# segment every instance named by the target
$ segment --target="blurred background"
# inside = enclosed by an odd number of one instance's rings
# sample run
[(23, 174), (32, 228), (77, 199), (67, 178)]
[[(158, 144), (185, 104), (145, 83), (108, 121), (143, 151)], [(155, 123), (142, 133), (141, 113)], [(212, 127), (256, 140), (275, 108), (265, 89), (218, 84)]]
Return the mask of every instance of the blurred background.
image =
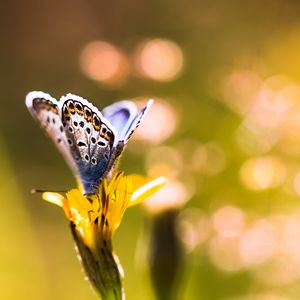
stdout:
[(128, 210), (114, 240), (115, 249), (124, 268), (127, 299), (155, 299), (147, 265), (152, 224), (167, 211), (175, 211), (175, 234), (182, 247), (184, 270), (178, 284), (181, 291), (180, 299), (229, 300), (287, 300), (300, 299), (300, 2), (293, 0), (214, 1), (202, 0), (186, 1), (104, 1), (98, 0), (1, 1), (0, 23), (1, 37), (0, 58), (1, 62), (0, 157), (1, 196), (0, 223), (1, 240), (0, 255), (0, 299), (97, 299), (84, 276), (75, 254), (73, 242), (62, 210), (41, 200), (39, 195), (29, 194), (32, 187), (50, 190), (69, 189), (75, 182), (63, 159), (27, 111), (24, 102), (25, 94), (32, 90), (42, 90), (57, 98), (69, 91), (87, 98), (100, 108), (120, 99), (130, 99), (143, 103), (146, 99), (155, 98), (155, 104), (130, 143), (122, 159), (122, 168), (128, 173), (139, 173), (150, 176), (168, 176), (169, 184), (143, 205)]

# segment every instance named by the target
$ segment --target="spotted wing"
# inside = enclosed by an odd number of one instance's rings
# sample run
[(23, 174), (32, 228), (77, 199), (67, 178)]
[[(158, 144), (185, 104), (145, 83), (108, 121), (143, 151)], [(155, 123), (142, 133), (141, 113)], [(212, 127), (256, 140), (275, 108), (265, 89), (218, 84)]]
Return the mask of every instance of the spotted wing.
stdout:
[(78, 175), (78, 170), (71, 153), (70, 148), (67, 142), (67, 138), (62, 123), (59, 109), (59, 105), (56, 99), (55, 99), (45, 92), (34, 91), (27, 94), (26, 99), (26, 105), (34, 118), (38, 120), (43, 128), (62, 154), (68, 164), (74, 173)]
[(151, 99), (144, 108), (139, 113), (134, 103), (129, 101), (124, 101), (118, 102), (108, 107), (103, 110), (104, 117), (99, 110), (86, 100), (78, 96), (71, 94), (62, 97), (59, 102), (48, 94), (41, 92), (30, 92), (26, 97), (26, 104), (33, 116), (39, 121), (58, 148), (71, 168), (74, 174), (78, 179), (85, 194), (91, 194), (96, 192), (101, 181), (106, 174), (113, 170), (115, 165), (127, 142), (131, 135), (138, 126), (143, 117), (152, 104)]
[(86, 100), (78, 96), (72, 94), (68, 94), (60, 99), (59, 103), (61, 114), (61, 118), (64, 130), (70, 150), (79, 171), (79, 178), (85, 194), (91, 194), (96, 192), (101, 181), (105, 173), (111, 154), (115, 138), (115, 133), (112, 126), (102, 115), (99, 110)]

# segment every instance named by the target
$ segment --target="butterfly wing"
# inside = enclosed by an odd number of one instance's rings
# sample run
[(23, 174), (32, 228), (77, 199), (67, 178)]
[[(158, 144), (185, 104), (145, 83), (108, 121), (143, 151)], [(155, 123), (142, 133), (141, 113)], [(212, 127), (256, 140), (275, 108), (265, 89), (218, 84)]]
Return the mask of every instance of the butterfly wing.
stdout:
[(82, 189), (85, 194), (91, 194), (96, 192), (106, 170), (115, 138), (115, 133), (111, 124), (103, 118), (99, 110), (86, 100), (76, 95), (68, 94), (62, 97), (59, 102), (46, 93), (40, 92), (31, 92), (26, 97), (26, 104), (33, 116), (39, 121), (65, 158), (81, 185)]
[(113, 173), (126, 144), (133, 133), (139, 125), (141, 121), (150, 108), (153, 103), (153, 100), (149, 100), (146, 105), (142, 110), (138, 111), (137, 107), (135, 103), (130, 101), (121, 101), (113, 104), (103, 109), (102, 113), (105, 118), (117, 129), (116, 138), (114, 142), (109, 163), (107, 167), (106, 173), (110, 177)]
[(125, 142), (126, 144), (127, 142), (133, 133), (137, 128), (140, 124), (142, 120), (146, 114), (148, 112), (154, 101), (152, 99), (148, 101), (143, 109), (138, 112), (130, 123), (125, 133), (123, 138)]
[(112, 124), (115, 129), (117, 134), (116, 139), (116, 141), (122, 139), (130, 124), (133, 120), (137, 113), (137, 107), (134, 102), (128, 101), (119, 101), (109, 106), (105, 107), (102, 111), (103, 116)]
[(131, 135), (139, 125), (142, 119), (153, 103), (153, 100), (149, 100), (144, 108), (139, 112), (135, 103), (130, 101), (123, 101), (117, 102), (103, 109), (102, 113), (105, 118), (111, 123), (116, 130), (116, 134), (115, 146), (119, 141), (123, 141), (125, 145), (126, 144)]
[(99, 110), (86, 100), (78, 96), (72, 94), (68, 94), (60, 99), (59, 103), (61, 107), (61, 117), (68, 143), (73, 157), (79, 170), (79, 175), (83, 188), (85, 194), (91, 194), (96, 192), (101, 181), (105, 173), (111, 154), (115, 137), (115, 131), (111, 124), (104, 118)]
[(26, 99), (26, 105), (31, 113), (35, 119), (39, 121), (41, 125), (62, 154), (70, 167), (75, 174), (78, 174), (78, 170), (76, 165), (74, 161), (67, 142), (67, 138), (65, 133), (61, 119), (59, 108), (59, 104), (56, 99), (55, 99), (48, 94), (43, 92), (38, 91), (34, 91), (27, 94)]

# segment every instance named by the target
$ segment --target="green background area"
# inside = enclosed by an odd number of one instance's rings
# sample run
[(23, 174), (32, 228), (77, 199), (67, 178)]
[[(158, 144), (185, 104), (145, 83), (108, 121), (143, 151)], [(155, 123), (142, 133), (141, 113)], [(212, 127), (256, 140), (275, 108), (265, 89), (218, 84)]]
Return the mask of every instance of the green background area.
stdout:
[[(289, 102), (289, 97), (278, 104), (273, 98), (269, 101), (270, 111), (258, 105), (253, 112), (243, 101), (252, 97), (256, 75), (263, 89), (271, 89), (277, 93), (282, 86), (293, 87), (293, 101), (287, 109), (291, 115), (300, 103), (299, 89), (300, 81), (300, 2), (291, 0), (255, 1), (220, 0), (182, 1), (141, 1), (135, 0), (121, 1), (79, 0), (67, 1), (21, 1), (2, 2), (0, 15), (1, 33), (0, 61), (1, 106), (0, 113), (0, 189), (1, 193), (0, 226), (1, 235), (0, 260), (0, 298), (9, 300), (20, 299), (96, 299), (77, 260), (71, 235), (62, 210), (41, 200), (39, 195), (30, 195), (30, 189), (63, 190), (74, 187), (75, 181), (63, 159), (27, 111), (24, 103), (25, 95), (32, 90), (43, 90), (57, 98), (69, 92), (83, 96), (101, 108), (117, 100), (144, 97), (163, 99), (173, 108), (177, 122), (176, 130), (166, 139), (157, 144), (132, 141), (122, 159), (121, 167), (128, 173), (147, 174), (146, 156), (160, 146), (167, 146), (180, 154), (181, 166), (178, 177), (185, 185), (190, 195), (181, 210), (201, 210), (211, 222), (217, 209), (224, 206), (236, 206), (244, 216), (244, 231), (258, 221), (268, 221), (273, 227), (272, 236), (277, 237), (281, 232), (272, 220), (277, 216), (283, 217), (280, 227), (291, 217), (299, 221), (299, 184), (294, 180), (300, 169), (300, 130), (285, 122), (270, 123), (279, 106)], [(299, 299), (300, 295), (300, 263), (291, 263), (281, 271), (291, 277), (267, 281), (269, 266), (283, 254), (277, 249), (270, 259), (236, 268), (226, 260), (235, 255), (221, 248), (218, 259), (211, 253), (212, 241), (218, 234), (218, 227), (210, 230), (205, 241), (184, 254), (185, 267), (180, 283), (181, 299), (228, 300), (276, 300)], [(131, 69), (126, 81), (118, 86), (110, 86), (91, 80), (82, 72), (79, 62), (80, 53), (85, 45), (93, 41), (106, 41), (122, 50), (131, 65), (136, 47), (141, 41), (154, 38), (168, 39), (177, 44), (183, 55), (183, 68), (175, 80), (161, 81), (141, 76)], [(123, 221), (114, 238), (114, 246), (125, 272), (125, 288), (128, 299), (155, 299), (149, 278), (146, 259), (149, 246), (149, 233), (153, 217), (141, 207), (134, 207), (127, 211)], [(220, 169), (214, 172), (194, 170), (190, 159), (194, 150), (211, 144), (216, 145), (224, 163)], [(249, 183), (251, 173), (244, 164), (259, 157), (271, 157), (280, 162), (279, 171), (276, 165), (270, 172), (263, 170), (254, 184)], [(220, 158), (212, 152), (207, 169)], [(300, 230), (292, 230), (292, 239), (299, 240)], [(285, 178), (279, 180), (272, 178), (282, 172)], [(266, 175), (272, 182), (263, 184)], [(245, 168), (246, 176), (244, 182), (241, 173)]]

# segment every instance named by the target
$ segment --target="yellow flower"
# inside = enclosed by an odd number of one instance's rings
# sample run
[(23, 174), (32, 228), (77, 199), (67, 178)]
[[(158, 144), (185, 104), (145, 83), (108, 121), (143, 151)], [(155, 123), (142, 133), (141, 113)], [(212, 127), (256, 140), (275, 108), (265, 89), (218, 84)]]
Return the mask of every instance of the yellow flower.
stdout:
[(98, 194), (85, 196), (81, 193), (79, 189), (73, 189), (66, 193), (66, 197), (58, 193), (48, 192), (43, 193), (43, 199), (47, 201), (58, 205), (62, 207), (69, 221), (73, 223), (87, 244), (93, 248), (95, 241), (95, 234), (101, 234), (101, 239), (107, 239), (111, 238), (112, 233), (117, 229), (122, 219), (124, 212), (129, 207), (138, 204), (161, 188), (166, 182), (165, 177), (160, 177), (154, 180), (147, 181), (144, 177), (137, 175), (133, 175), (125, 176), (123, 172), (117, 172), (109, 182), (105, 178), (101, 183)]
[(106, 178), (101, 183), (97, 194), (84, 196), (79, 189), (73, 189), (67, 192), (65, 196), (59, 193), (47, 192), (43, 192), (43, 199), (62, 207), (70, 224), (73, 236), (86, 273), (92, 284), (99, 293), (103, 299), (124, 299), (124, 294), (122, 286), (122, 274), (121, 267), (113, 253), (111, 237), (120, 224), (124, 213), (127, 208), (139, 203), (157, 191), (166, 183), (166, 179), (163, 177), (148, 181), (140, 175), (133, 175), (125, 176), (123, 172), (117, 172), (109, 182)]

